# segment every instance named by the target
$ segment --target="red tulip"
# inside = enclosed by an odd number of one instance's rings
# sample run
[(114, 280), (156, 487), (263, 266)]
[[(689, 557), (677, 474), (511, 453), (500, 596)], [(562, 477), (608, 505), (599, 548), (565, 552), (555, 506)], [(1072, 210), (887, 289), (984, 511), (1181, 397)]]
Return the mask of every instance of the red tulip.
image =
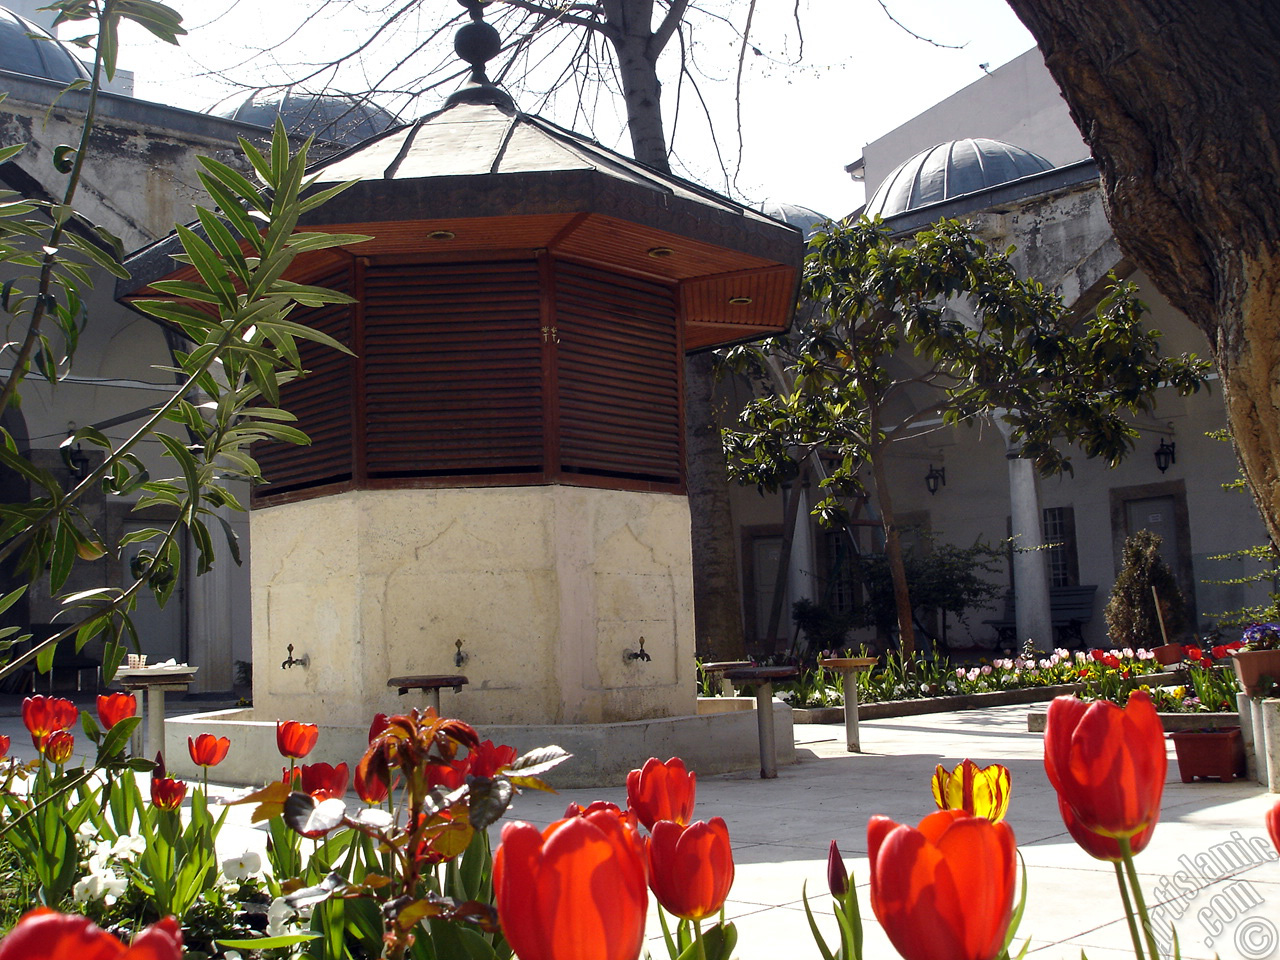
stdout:
[(504, 745), (496, 746), (490, 739), (479, 743), (468, 755), (465, 761), (470, 774), (477, 777), (491, 778), (502, 768), (514, 762), (518, 755), (514, 747)]
[(574, 802), (570, 802), (566, 808), (564, 815), (565, 818), (576, 816), (580, 816), (602, 810), (610, 811), (620, 817), (625, 816), (624, 812), (613, 802), (598, 799), (591, 802), (588, 806), (584, 807)]
[(1055, 698), (1048, 708), (1045, 736), (1045, 767), (1050, 781), (1085, 830), (1111, 837), (1133, 837), (1157, 823), (1167, 768), (1167, 755), (1162, 724), (1147, 693), (1135, 691), (1124, 709), (1106, 700), (1088, 704), (1069, 696)]
[(357, 765), (354, 778), (354, 789), (362, 801), (369, 804), (380, 804), (386, 800), (390, 792), (389, 771), (384, 767), (362, 762)]
[(33, 743), (37, 750), (41, 750), (45, 741), (50, 734), (59, 730), (67, 730), (77, 721), (78, 712), (73, 702), (62, 698), (54, 698), (38, 695), (24, 699), (22, 709), (23, 723), (31, 734)]
[(74, 745), (74, 736), (66, 730), (57, 730), (50, 734), (46, 739), (43, 745), (42, 751), (49, 761), (59, 765), (64, 764), (71, 758)]
[[(1096, 859), (1113, 862), (1119, 862), (1124, 858), (1117, 839), (1089, 831), (1078, 822), (1071, 808), (1060, 796), (1058, 802), (1060, 812), (1069, 833), (1079, 846), (1087, 853)], [(1145, 849), (1154, 833), (1155, 825), (1154, 821), (1149, 827), (1130, 838), (1131, 853), (1135, 855)]]
[(667, 820), (683, 825), (690, 823), (694, 805), (696, 786), (696, 774), (687, 770), (681, 758), (671, 758), (665, 764), (651, 757), (640, 770), (631, 770), (627, 779), (628, 804), (644, 827), (652, 830), (656, 821)]
[(0, 960), (182, 960), (182, 932), (175, 918), (167, 917), (141, 931), (127, 948), (115, 937), (93, 924), (87, 917), (58, 913), (45, 906), (26, 913), (0, 942)]
[(206, 768), (220, 763), (227, 755), (231, 743), (228, 737), (217, 737), (209, 733), (203, 733), (194, 738), (188, 738), (190, 756), (194, 764)]
[(298, 759), (305, 758), (315, 746), (318, 738), (318, 725), (292, 721), (277, 722), (276, 733), (277, 747), (282, 756)]
[(604, 810), (555, 822), (541, 832), (529, 824), (516, 821), (505, 826), (493, 866), (494, 897), (506, 940), (521, 960), (635, 960), (642, 950), (648, 897), (644, 864), (631, 834), (617, 815)]
[(659, 903), (669, 912), (684, 919), (700, 920), (720, 910), (734, 880), (734, 865), (728, 830), (722, 818), (717, 817), (708, 822), (697, 821), (687, 826), (663, 819), (653, 825), (648, 845), (649, 883)]
[(368, 733), (368, 740), (371, 744), (389, 725), (389, 717), (384, 713), (376, 713), (372, 721)]
[(1273, 844), (1280, 853), (1280, 801), (1268, 811), (1265, 817), (1266, 826)]
[(350, 778), (348, 766), (344, 761), (335, 767), (327, 763), (318, 763), (300, 766), (299, 770), (300, 790), (318, 800), (341, 798), (346, 792)]
[(11, 744), (10, 736), (0, 734), (0, 759), (4, 759), (8, 754)]
[(155, 807), (166, 810), (174, 810), (181, 806), (186, 794), (187, 786), (184, 781), (172, 779), (167, 777), (153, 777), (151, 781), (151, 800)]
[(1017, 853), (1011, 827), (969, 815), (961, 810), (947, 810), (928, 815), (914, 829), (882, 816), (871, 817), (868, 829), (872, 908), (890, 940), (905, 960), (991, 960), (1001, 952), (1012, 916)]
[(123, 693), (113, 693), (109, 695), (98, 695), (97, 700), (97, 708), (98, 716), (104, 729), (109, 730), (122, 720), (128, 718), (136, 716), (137, 710), (137, 700), (133, 694)]

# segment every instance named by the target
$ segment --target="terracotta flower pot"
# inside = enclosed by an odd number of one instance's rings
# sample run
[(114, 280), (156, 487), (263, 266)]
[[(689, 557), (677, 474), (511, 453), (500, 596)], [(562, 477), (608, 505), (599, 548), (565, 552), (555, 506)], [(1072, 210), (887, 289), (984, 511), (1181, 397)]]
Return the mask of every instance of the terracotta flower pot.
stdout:
[(1177, 643), (1170, 643), (1152, 648), (1152, 652), (1157, 662), (1163, 665), (1171, 665), (1179, 663), (1184, 659), (1184, 650), (1182, 645)]
[(1182, 731), (1169, 734), (1174, 743), (1180, 776), (1184, 783), (1190, 783), (1196, 778), (1218, 777), (1223, 783), (1229, 783), (1237, 776), (1244, 776), (1244, 751), (1239, 727), (1225, 727), (1207, 731)]
[(1280, 650), (1239, 650), (1231, 654), (1238, 678), (1246, 694), (1251, 697), (1260, 696), (1265, 692), (1262, 681), (1265, 677), (1276, 683), (1280, 683)]

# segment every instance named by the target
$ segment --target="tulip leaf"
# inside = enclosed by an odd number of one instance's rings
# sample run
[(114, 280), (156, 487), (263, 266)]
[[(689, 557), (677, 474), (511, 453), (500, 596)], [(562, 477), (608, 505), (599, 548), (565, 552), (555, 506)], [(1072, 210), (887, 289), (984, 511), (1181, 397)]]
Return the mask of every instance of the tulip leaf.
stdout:
[[(817, 947), (824, 960), (835, 960), (834, 955), (826, 943), (824, 938), (819, 930), (813, 915), (807, 896), (807, 880), (802, 887), (802, 898), (805, 912), (812, 935)], [(860, 958), (848, 958), (848, 960), (860, 960)]]
[(505, 813), (514, 794), (514, 786), (505, 778), (467, 777), (470, 788), (468, 800), (468, 813), (471, 826), (478, 830), (482, 830), (494, 823)]
[(519, 789), (531, 789), (538, 790), (543, 792), (556, 793), (557, 791), (547, 783), (539, 777), (529, 776), (512, 776), (507, 778), (512, 785)]
[(295, 791), (284, 801), (283, 814), (286, 825), (296, 832), (310, 838), (317, 838), (326, 834), (342, 824), (346, 815), (346, 805), (340, 798), (331, 798), (320, 801), (308, 794)]
[(721, 922), (705, 931), (703, 937), (706, 960), (729, 960), (737, 943), (738, 936), (734, 924)]
[(530, 777), (539, 775), (548, 771), (571, 757), (570, 753), (555, 745), (550, 745), (532, 750), (518, 758), (507, 768), (510, 773), (519, 773), (523, 776)]
[(262, 938), (248, 939), (220, 939), (215, 942), (221, 947), (238, 950), (244, 949), (255, 950), (262, 950), (286, 947), (316, 939), (322, 935), (313, 933), (299, 933)]
[[(1025, 861), (1020, 851), (1017, 851), (1020, 866), (1021, 880), (1019, 899), (1013, 910), (1001, 953), (1003, 957), (1008, 957), (1009, 948), (1015, 937), (1026, 906), (1027, 884), (1027, 874)], [(1025, 944), (1019, 956), (1020, 959), (1028, 950)]]

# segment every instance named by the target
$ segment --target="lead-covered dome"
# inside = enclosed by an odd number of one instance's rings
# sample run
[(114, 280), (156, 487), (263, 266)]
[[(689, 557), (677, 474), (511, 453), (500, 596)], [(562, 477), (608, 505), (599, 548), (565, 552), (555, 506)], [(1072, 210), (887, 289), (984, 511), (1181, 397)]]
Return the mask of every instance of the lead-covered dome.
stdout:
[(784, 202), (767, 202), (760, 207), (761, 212), (772, 218), (789, 224), (799, 229), (807, 240), (815, 234), (820, 224), (827, 222), (830, 218), (809, 208), (802, 205)]
[(277, 115), (282, 117), (289, 133), (353, 145), (385, 131), (396, 123), (396, 118), (386, 110), (360, 97), (333, 93), (317, 94), (289, 90), (254, 93), (242, 102), (213, 111), (218, 116), (267, 127), (273, 126)]
[(1003, 184), (1052, 169), (1054, 165), (1044, 158), (1020, 147), (992, 139), (976, 138), (945, 142), (918, 153), (895, 168), (879, 185), (866, 206), (865, 213), (868, 217), (875, 215), (888, 218), (910, 210)]
[(79, 79), (89, 79), (89, 74), (76, 56), (58, 40), (44, 29), (4, 7), (0, 7), (0, 69), (42, 78), (66, 84)]

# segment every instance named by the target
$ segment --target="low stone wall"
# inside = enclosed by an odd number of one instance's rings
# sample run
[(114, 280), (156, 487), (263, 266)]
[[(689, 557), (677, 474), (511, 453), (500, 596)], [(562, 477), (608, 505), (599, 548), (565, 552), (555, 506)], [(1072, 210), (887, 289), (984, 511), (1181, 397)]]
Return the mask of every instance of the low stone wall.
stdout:
[[(639, 767), (650, 757), (681, 757), (690, 769), (704, 775), (759, 769), (759, 738), (753, 698), (727, 698), (740, 701), (721, 711), (699, 715), (602, 724), (552, 725), (475, 725), (481, 738), (516, 747), (520, 753), (554, 743), (574, 755), (546, 777), (556, 788), (623, 786), (628, 772)], [(257, 719), (253, 708), (179, 716), (165, 720), (165, 755), (170, 771), (177, 776), (199, 780), (201, 770), (189, 761), (186, 739), (205, 732), (232, 738), (232, 748), (217, 769), (218, 782), (236, 785), (260, 785), (277, 775), (278, 765), (284, 765), (275, 746), (275, 719)], [(334, 763), (346, 761), (353, 767), (367, 748), (367, 725), (322, 725), (313, 760)], [(792, 710), (784, 702), (773, 701), (778, 766), (795, 763)]]
[[(999, 706), (1047, 702), (1058, 696), (1079, 694), (1084, 688), (1084, 684), (1072, 683), (961, 695), (859, 704), (859, 720), (873, 720)], [(795, 709), (795, 723), (840, 723), (844, 721), (844, 707)], [(1184, 683), (1185, 679), (1180, 672), (1164, 672), (1144, 675), (1131, 679), (1131, 685), (1161, 686)]]
[[(1163, 729), (1167, 732), (1187, 731), (1240, 725), (1240, 714), (1234, 713), (1160, 713)], [(1044, 731), (1046, 722), (1046, 711), (1029, 711), (1027, 718), (1028, 732), (1039, 733)]]

